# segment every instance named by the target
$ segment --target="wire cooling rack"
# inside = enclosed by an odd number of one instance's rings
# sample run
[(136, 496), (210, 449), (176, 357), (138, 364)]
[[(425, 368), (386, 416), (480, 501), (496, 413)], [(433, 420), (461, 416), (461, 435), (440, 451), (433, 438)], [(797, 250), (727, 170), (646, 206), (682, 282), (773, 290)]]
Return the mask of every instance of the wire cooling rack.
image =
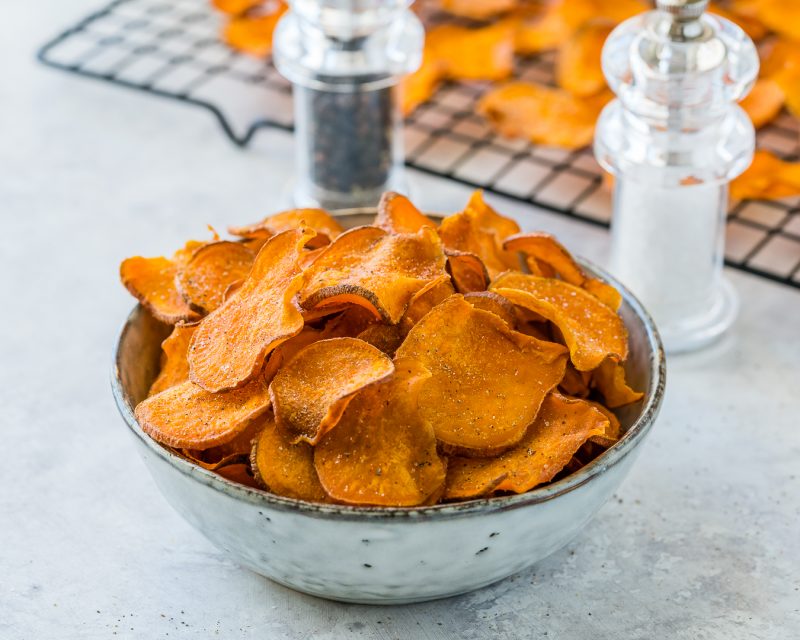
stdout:
[[(218, 40), (221, 21), (207, 0), (115, 0), (44, 45), (38, 53), (40, 62), (66, 71), (202, 107), (213, 114), (230, 140), (241, 147), (247, 145), (260, 128), (271, 127), (292, 130), (291, 88), (269, 63), (233, 52)], [(594, 224), (608, 226), (611, 211), (610, 192), (603, 184), (602, 174), (589, 149), (574, 151), (533, 145), (523, 140), (508, 140), (494, 134), (484, 121), (474, 113), (475, 102), (488, 85), (475, 83), (446, 85), (408, 118), (405, 131), (406, 165)], [(727, 226), (726, 262), (732, 266), (800, 289), (800, 197), (773, 201), (745, 201), (732, 203)], [(794, 119), (785, 114), (758, 133), (759, 146), (791, 160), (800, 157), (800, 128)], [(553, 76), (553, 56), (546, 54), (518, 62), (517, 77), (551, 84)]]

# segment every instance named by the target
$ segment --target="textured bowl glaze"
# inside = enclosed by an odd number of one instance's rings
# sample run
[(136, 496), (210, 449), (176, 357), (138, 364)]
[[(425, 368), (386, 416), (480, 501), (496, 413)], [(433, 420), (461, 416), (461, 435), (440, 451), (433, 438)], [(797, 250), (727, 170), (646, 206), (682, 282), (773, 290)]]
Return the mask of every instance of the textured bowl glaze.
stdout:
[[(629, 329), (631, 354), (625, 368), (633, 387), (645, 390), (645, 399), (618, 412), (625, 434), (619, 442), (587, 466), (557, 482), (524, 494), (419, 508), (370, 508), (311, 504), (235, 484), (170, 452), (141, 431), (132, 409), (144, 397), (159, 368), (161, 342), (170, 330), (137, 306), (124, 324), (114, 354), (112, 389), (118, 407), (157, 486), (174, 509), (218, 547), (242, 565), (277, 582), (312, 595), (349, 602), (389, 604), (416, 602), (456, 595), (488, 585), (532, 565), (568, 543), (614, 493), (629, 470), (660, 409), (665, 383), (665, 361), (660, 341), (651, 319), (632, 295), (604, 272), (584, 262), (588, 270), (619, 288), (624, 297), (620, 312)], [(347, 227), (364, 222), (360, 216), (352, 216)]]

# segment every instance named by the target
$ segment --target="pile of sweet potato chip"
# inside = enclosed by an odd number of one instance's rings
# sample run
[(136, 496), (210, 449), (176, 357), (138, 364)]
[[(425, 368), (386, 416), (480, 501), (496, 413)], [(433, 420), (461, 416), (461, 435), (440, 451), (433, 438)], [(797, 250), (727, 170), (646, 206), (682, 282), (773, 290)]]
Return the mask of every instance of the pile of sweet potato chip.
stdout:
[(410, 507), (509, 493), (522, 493), (578, 469), (620, 439), (620, 424), (612, 410), (643, 397), (626, 384), (624, 362), (628, 355), (627, 331), (617, 311), (621, 297), (613, 287), (585, 273), (561, 244), (546, 233), (521, 233), (517, 223), (493, 210), (477, 191), (463, 210), (435, 224), (401, 194), (385, 193), (373, 225), (344, 230), (333, 216), (315, 208), (282, 212), (256, 224), (228, 230), (239, 239), (188, 243), (169, 258), (129, 258), (120, 265), (123, 284), (156, 319), (175, 326), (163, 345), (161, 370), (135, 414), (145, 433), (199, 465), (232, 480), (300, 500), (357, 505)]
[[(600, 56), (606, 37), (617, 24), (653, 7), (647, 0), (417, 0), (413, 6), (429, 21), (422, 67), (404, 81), (401, 109), (407, 115), (430, 98), (444, 82), (488, 81), (495, 83), (478, 102), (475, 108), (500, 135), (527, 139), (534, 143), (576, 149), (590, 144), (599, 113), (612, 96), (601, 71)], [(792, 0), (721, 0), (712, 3), (709, 10), (738, 24), (758, 43), (762, 64), (760, 79), (742, 104), (757, 129), (773, 121), (784, 109), (800, 117), (800, 4)], [(280, 0), (212, 0), (213, 5), (228, 16), (222, 37), (232, 48), (258, 56), (270, 54), (273, 28), (287, 6)], [(771, 199), (800, 194), (797, 177), (800, 163), (784, 163), (771, 153), (762, 150), (761, 161), (739, 179), (732, 192), (732, 197)], [(514, 79), (516, 58), (549, 52), (555, 52), (554, 85)], [(771, 169), (766, 180), (764, 168)], [(443, 22), (438, 16), (451, 16)]]

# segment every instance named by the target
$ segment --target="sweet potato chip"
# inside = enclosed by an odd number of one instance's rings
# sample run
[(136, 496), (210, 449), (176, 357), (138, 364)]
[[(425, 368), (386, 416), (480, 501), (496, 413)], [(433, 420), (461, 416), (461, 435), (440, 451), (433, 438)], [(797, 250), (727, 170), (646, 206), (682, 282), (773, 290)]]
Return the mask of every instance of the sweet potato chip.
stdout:
[(193, 336), (189, 351), (190, 379), (208, 391), (215, 392), (242, 386), (260, 372), (270, 351), (284, 341), (300, 332), (304, 324), (303, 317), (293, 303), (293, 298), (304, 282), (298, 262), (304, 245), (314, 233), (311, 229), (298, 229), (284, 232), (271, 238), (260, 251), (247, 278), (235, 294), (203, 320)]
[(563, 376), (566, 362), (566, 349), (560, 345), (546, 343), (514, 331), (495, 314), (475, 308), (459, 295), (454, 295), (428, 313), (411, 331), (397, 352), (397, 358), (414, 358), (431, 371), (431, 378), (421, 385), (419, 400), (419, 414), (434, 427), (437, 439), (449, 450), (474, 455), (493, 455), (512, 446), (522, 438), (526, 428), (533, 420), (545, 395), (557, 385)]
[(575, 96), (582, 97), (595, 95), (607, 88), (601, 65), (601, 54), (604, 43), (615, 25), (611, 22), (602, 20), (597, 20), (586, 24), (574, 33), (559, 50), (556, 66), (556, 80), (559, 86)]
[(588, 292), (563, 281), (518, 273), (508, 273), (502, 275), (493, 282), (489, 289), (507, 298), (514, 304), (536, 312), (555, 324), (560, 330), (570, 351), (571, 361), (580, 372), (597, 368), (606, 357), (611, 356), (624, 360), (628, 355), (627, 331), (619, 316), (611, 309)]
[(476, 254), (446, 248), (447, 264), (447, 270), (457, 291), (463, 294), (483, 291), (489, 286), (490, 277), (486, 267), (481, 259)]
[(256, 255), (242, 243), (226, 241), (208, 243), (196, 250), (184, 265), (178, 268), (176, 279), (178, 289), (190, 307), (201, 313), (209, 313), (222, 304), (227, 290), (234, 283), (243, 281), (249, 272)]
[(358, 335), (358, 339), (368, 343), (378, 349), (389, 357), (394, 357), (396, 351), (402, 343), (405, 335), (399, 325), (390, 325), (378, 323), (370, 326)]
[(192, 323), (191, 325), (176, 325), (171, 333), (162, 343), (162, 362), (160, 372), (151, 386), (148, 395), (152, 396), (189, 379), (189, 368), (187, 358), (188, 350), (190, 342), (197, 325)]
[(773, 120), (780, 112), (784, 104), (785, 96), (779, 84), (775, 80), (762, 78), (757, 81), (749, 94), (741, 101), (740, 106), (747, 112), (756, 128), (760, 128)]
[(584, 398), (590, 394), (590, 384), (592, 377), (592, 372), (583, 372), (579, 371), (570, 363), (568, 363), (566, 369), (564, 377), (559, 386), (559, 388), (567, 395), (580, 398)]
[(211, 0), (212, 6), (219, 11), (232, 15), (239, 15), (262, 4), (263, 0)]
[(385, 192), (381, 197), (378, 207), (378, 211), (373, 225), (392, 233), (416, 233), (424, 226), (434, 227), (434, 223), (419, 211), (410, 201), (407, 197), (395, 192)]
[(257, 378), (244, 387), (223, 393), (210, 393), (189, 381), (178, 384), (144, 400), (136, 406), (135, 415), (143, 430), (156, 440), (172, 447), (204, 450), (230, 441), (246, 429), (253, 421), (269, 409), (270, 401), (267, 384), (263, 379)]
[(620, 438), (622, 434), (621, 423), (615, 414), (608, 408), (598, 402), (590, 401), (586, 401), (593, 407), (602, 413), (608, 419), (608, 423), (604, 434), (592, 436), (589, 441), (606, 449), (614, 445)]
[(304, 227), (314, 229), (317, 234), (308, 240), (308, 248), (315, 249), (326, 245), (343, 232), (343, 228), (332, 216), (322, 209), (310, 208), (299, 208), (285, 211), (269, 216), (260, 222), (250, 225), (229, 227), (228, 232), (235, 236), (246, 238), (256, 238), (273, 236), (288, 230)]
[(178, 262), (164, 257), (148, 258), (137, 256), (123, 261), (120, 267), (120, 277), (123, 284), (157, 320), (169, 324), (176, 324), (180, 322), (192, 322), (199, 319), (200, 315), (190, 307), (180, 294), (175, 283), (178, 267)]
[[(495, 490), (522, 493), (551, 480), (571, 459), (574, 453), (591, 437), (605, 435), (609, 421), (604, 414), (585, 401), (577, 399), (568, 399), (556, 393), (551, 393), (544, 400), (534, 422), (517, 445), (508, 451), (493, 459), (451, 458), (448, 467), (447, 481), (444, 498), (449, 499), (471, 494), (481, 496), (488, 486), (494, 485)], [(505, 475), (505, 479), (495, 484), (496, 479)]]
[(486, 291), (466, 293), (463, 298), (475, 308), (493, 313), (503, 320), (512, 328), (516, 328), (517, 320), (514, 305), (501, 296), (495, 293)]
[(556, 0), (545, 4), (543, 12), (538, 6), (533, 9), (525, 8), (515, 36), (515, 48), (518, 53), (527, 54), (534, 54), (558, 47), (565, 43), (580, 26), (595, 16), (596, 9), (590, 0)]
[(416, 71), (405, 77), (401, 84), (400, 101), (400, 106), (402, 115), (408, 115), (421, 104), (429, 100), (441, 84), (444, 78), (446, 67), (446, 62), (440, 59), (427, 43), (423, 52), (421, 65)]
[(448, 78), (462, 80), (501, 80), (509, 77), (513, 71), (514, 55), (514, 40), (517, 26), (515, 21), (502, 20), (484, 27), (471, 28), (450, 24), (441, 25), (429, 29), (426, 35), (426, 42), (433, 58), (443, 61), (444, 73)]
[(604, 398), (606, 406), (612, 409), (639, 401), (643, 396), (643, 392), (636, 392), (627, 385), (624, 366), (619, 362), (611, 358), (606, 358), (599, 367), (592, 372), (592, 386), (598, 390)]
[(398, 358), (395, 362), (395, 373), (386, 380), (366, 388), (351, 401), (336, 427), (329, 432), (315, 448), (314, 462), (321, 484), (331, 497), (346, 504), (389, 506), (414, 506), (423, 504), (440, 491), (445, 479), (445, 466), (437, 451), (433, 428), (417, 411), (417, 393), (420, 384), (429, 374), (418, 362)]
[(508, 12), (516, 7), (517, 0), (441, 0), (440, 5), (442, 10), (456, 16), (468, 18), (475, 20), (486, 20), (500, 14)]
[(752, 164), (746, 171), (731, 182), (730, 189), (730, 196), (734, 199), (775, 199), (800, 195), (800, 163), (795, 163), (783, 161), (768, 151), (760, 150), (755, 153)]
[(477, 109), (501, 135), (512, 138), (517, 137), (524, 138), (536, 144), (550, 145), (570, 149), (578, 149), (591, 143), (597, 118), (610, 97), (608, 93), (604, 92), (588, 99), (575, 97), (566, 91), (528, 82), (512, 82), (489, 90), (478, 102)]
[[(471, 254), (478, 257), (491, 277), (510, 269), (518, 268), (518, 261), (515, 254), (502, 249), (502, 240), (492, 228), (488, 228), (482, 225), (481, 217), (475, 209), (468, 206), (464, 211), (447, 217), (440, 223), (439, 234), (449, 255), (455, 257), (464, 254)], [(458, 275), (463, 276), (477, 275), (474, 264), (455, 265), (464, 267), (469, 271)], [(478, 281), (476, 277), (476, 286)]]
[(433, 281), (412, 296), (406, 311), (400, 321), (399, 325), (402, 331), (406, 334), (425, 315), (436, 306), (455, 293), (450, 277), (446, 274)]
[(286, 497), (314, 502), (329, 502), (328, 496), (319, 481), (313, 462), (313, 448), (305, 442), (294, 443), (280, 430), (272, 419), (268, 419), (253, 449), (251, 464), (258, 481), (275, 494)]
[(281, 2), (267, 7), (267, 12), (263, 13), (259, 10), (251, 10), (245, 14), (233, 17), (223, 29), (222, 38), (227, 45), (236, 50), (257, 57), (262, 58), (270, 54), (272, 50), (272, 38), (275, 27), (278, 21), (287, 9), (287, 5)]
[(323, 338), (346, 337), (357, 337), (370, 326), (379, 322), (375, 315), (370, 311), (362, 306), (350, 304), (335, 317), (331, 318), (325, 325), (323, 332)]
[[(737, 9), (736, 3), (729, 3), (725, 6), (721, 6), (718, 2), (710, 2), (707, 11), (733, 22), (743, 29), (752, 40), (761, 40), (767, 33), (767, 28), (757, 17), (755, 13), (748, 14)], [(741, 3), (738, 4), (741, 8)]]
[(484, 231), (494, 233), (497, 241), (501, 243), (508, 237), (520, 232), (520, 228), (517, 222), (511, 218), (501, 215), (485, 201), (482, 190), (476, 190), (472, 194), (464, 210), (475, 218), (480, 228)]
[(800, 4), (794, 1), (780, 0), (760, 0), (757, 5), (758, 17), (768, 28), (795, 41), (800, 41)]
[(355, 394), (364, 388), (388, 377), (395, 370), (392, 360), (372, 345), (359, 339), (346, 337), (317, 341), (306, 347), (280, 369), (270, 385), (270, 392), (276, 424), (286, 433), (293, 437), (295, 442), (302, 440), (314, 445), (336, 424)]
[(513, 251), (520, 251), (526, 255), (526, 261), (531, 272), (535, 275), (537, 271), (542, 271), (542, 263), (549, 265), (555, 274), (559, 275), (566, 282), (584, 288), (614, 310), (618, 309), (622, 301), (621, 294), (613, 287), (598, 279), (587, 276), (583, 270), (564, 246), (549, 234), (542, 232), (531, 232), (511, 236), (506, 239), (503, 245), (506, 250)]
[(217, 474), (226, 479), (251, 488), (259, 488), (257, 483), (251, 472), (250, 463), (238, 463), (226, 465), (216, 470)]
[(299, 295), (299, 303), (305, 309), (350, 302), (363, 306), (388, 323), (395, 324), (400, 320), (412, 296), (428, 284), (445, 274), (445, 258), (441, 242), (435, 231), (429, 227), (422, 227), (417, 234), (390, 234), (380, 228), (367, 226), (353, 229), (343, 234), (330, 245), (305, 272), (307, 283)]

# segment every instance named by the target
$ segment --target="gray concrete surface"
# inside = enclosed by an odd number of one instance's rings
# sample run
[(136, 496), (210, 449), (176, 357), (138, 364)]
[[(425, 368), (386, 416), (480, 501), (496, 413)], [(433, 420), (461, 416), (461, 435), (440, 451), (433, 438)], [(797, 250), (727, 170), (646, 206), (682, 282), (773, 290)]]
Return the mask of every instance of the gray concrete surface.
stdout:
[[(113, 337), (132, 302), (117, 281), (117, 262), (131, 254), (155, 255), (173, 250), (184, 238), (203, 235), (206, 223), (250, 222), (274, 208), (287, 180), (291, 145), (285, 134), (264, 134), (252, 152), (233, 149), (205, 113), (38, 67), (32, 58), (35, 45), (95, 5), (96, 0), (43, 0), (37, 3), (3, 2), (0, 24), (0, 525), (0, 639), (191, 638), (466, 638), (786, 640), (800, 637), (800, 428), (800, 292), (734, 273), (730, 275), (743, 297), (742, 314), (731, 337), (704, 353), (671, 359), (666, 406), (641, 458), (618, 495), (572, 544), (532, 569), (479, 592), (446, 601), (396, 608), (376, 608), (332, 603), (300, 595), (236, 566), (181, 520), (161, 498), (138, 458), (112, 403), (107, 381)], [(528, 226), (553, 230), (581, 254), (602, 260), (607, 247), (606, 232), (494, 199)], [(419, 201), (432, 209), (453, 210), (467, 198), (465, 189), (422, 176), (412, 177)]]

